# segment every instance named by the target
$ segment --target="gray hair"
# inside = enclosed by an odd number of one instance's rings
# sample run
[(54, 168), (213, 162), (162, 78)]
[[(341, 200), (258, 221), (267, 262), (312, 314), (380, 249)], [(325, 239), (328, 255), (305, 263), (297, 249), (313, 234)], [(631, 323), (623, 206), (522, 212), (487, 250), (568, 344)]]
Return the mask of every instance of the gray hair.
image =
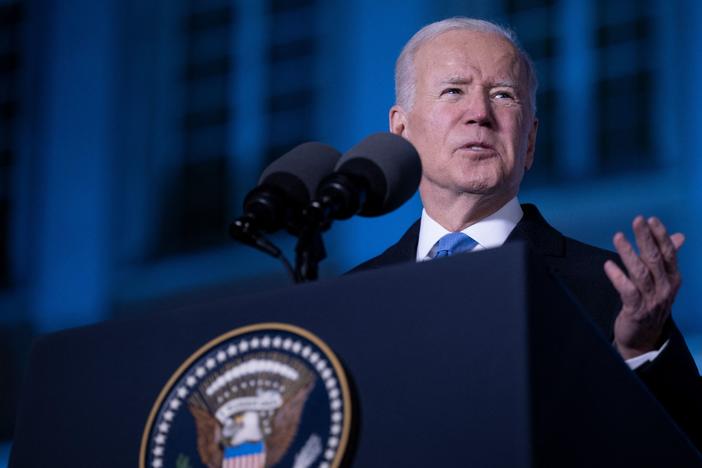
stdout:
[(518, 53), (525, 66), (531, 110), (535, 113), (536, 109), (536, 93), (538, 82), (534, 65), (530, 57), (520, 46), (514, 32), (489, 21), (464, 17), (454, 17), (432, 23), (419, 30), (406, 44), (402, 50), (396, 62), (395, 71), (395, 86), (396, 104), (408, 110), (413, 106), (416, 89), (416, 83), (414, 59), (417, 52), (424, 44), (444, 33), (454, 30), (466, 30), (497, 34), (510, 42)]

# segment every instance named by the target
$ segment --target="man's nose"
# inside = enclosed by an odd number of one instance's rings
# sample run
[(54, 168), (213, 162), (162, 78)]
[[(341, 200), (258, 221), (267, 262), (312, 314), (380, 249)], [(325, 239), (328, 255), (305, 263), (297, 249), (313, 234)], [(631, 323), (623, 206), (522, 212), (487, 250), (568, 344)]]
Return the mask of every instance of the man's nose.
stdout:
[(494, 123), (490, 98), (485, 92), (475, 90), (476, 91), (469, 93), (466, 100), (466, 107), (464, 115), (464, 124), (492, 127)]

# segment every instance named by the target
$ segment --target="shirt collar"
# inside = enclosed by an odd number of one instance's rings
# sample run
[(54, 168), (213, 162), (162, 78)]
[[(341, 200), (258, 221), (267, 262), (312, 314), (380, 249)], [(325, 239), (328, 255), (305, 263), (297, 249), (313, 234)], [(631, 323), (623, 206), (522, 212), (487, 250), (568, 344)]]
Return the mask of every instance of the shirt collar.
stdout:
[[(497, 211), (466, 228), (462, 232), (474, 239), (478, 244), (473, 250), (479, 250), (498, 247), (502, 246), (523, 215), (522, 209), (516, 196)], [(439, 239), (450, 232), (429, 216), (424, 208), (422, 212), (416, 258), (417, 262), (433, 258), (432, 250)]]

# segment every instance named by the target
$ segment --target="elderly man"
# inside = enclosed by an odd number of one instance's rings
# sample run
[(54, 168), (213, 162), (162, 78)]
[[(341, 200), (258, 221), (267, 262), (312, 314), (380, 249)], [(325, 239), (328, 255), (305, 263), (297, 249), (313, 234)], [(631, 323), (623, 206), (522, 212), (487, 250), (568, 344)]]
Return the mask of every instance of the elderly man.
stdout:
[(462, 251), (496, 247), (515, 239), (525, 240), (589, 311), (597, 324), (610, 336), (615, 347), (698, 446), (702, 448), (702, 381), (683, 339), (670, 319), (671, 307), (681, 281), (676, 262), (676, 253), (685, 240), (682, 234), (669, 235), (658, 218), (634, 218), (633, 228), (640, 256), (621, 232), (613, 237), (621, 264), (614, 254), (565, 237), (545, 222), (534, 205), (520, 206), (517, 196), (524, 174), (533, 164), (538, 121), (535, 115), (536, 76), (531, 61), (509, 31), (486, 21), (464, 18), (452, 18), (423, 27), (405, 46), (396, 64), (396, 102), (389, 114), (390, 130), (413, 143), (421, 156), (423, 171), (419, 189), (424, 208), (421, 219), (411, 227), (398, 243), (355, 269), (362, 270), (405, 261), (421, 261)]

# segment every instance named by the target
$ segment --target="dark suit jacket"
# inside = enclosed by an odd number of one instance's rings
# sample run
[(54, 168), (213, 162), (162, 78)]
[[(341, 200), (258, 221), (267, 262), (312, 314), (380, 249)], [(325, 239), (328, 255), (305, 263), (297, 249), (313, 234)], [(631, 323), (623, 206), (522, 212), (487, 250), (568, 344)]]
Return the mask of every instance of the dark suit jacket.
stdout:
[[(535, 206), (527, 204), (522, 206), (524, 215), (506, 241), (524, 240), (536, 254), (542, 258), (554, 277), (592, 318), (610, 340), (613, 334), (613, 324), (621, 305), (619, 296), (604, 273), (603, 265), (608, 258), (620, 262), (615, 253), (594, 247), (564, 236), (546, 222)], [(695, 364), (682, 336), (671, 320), (669, 328), (669, 342), (664, 351), (652, 362), (645, 364), (636, 370), (637, 374), (688, 435), (698, 449), (702, 452), (702, 382)], [(416, 221), (398, 242), (379, 255), (354, 268), (351, 272), (373, 269), (398, 263), (415, 261), (420, 222)]]

